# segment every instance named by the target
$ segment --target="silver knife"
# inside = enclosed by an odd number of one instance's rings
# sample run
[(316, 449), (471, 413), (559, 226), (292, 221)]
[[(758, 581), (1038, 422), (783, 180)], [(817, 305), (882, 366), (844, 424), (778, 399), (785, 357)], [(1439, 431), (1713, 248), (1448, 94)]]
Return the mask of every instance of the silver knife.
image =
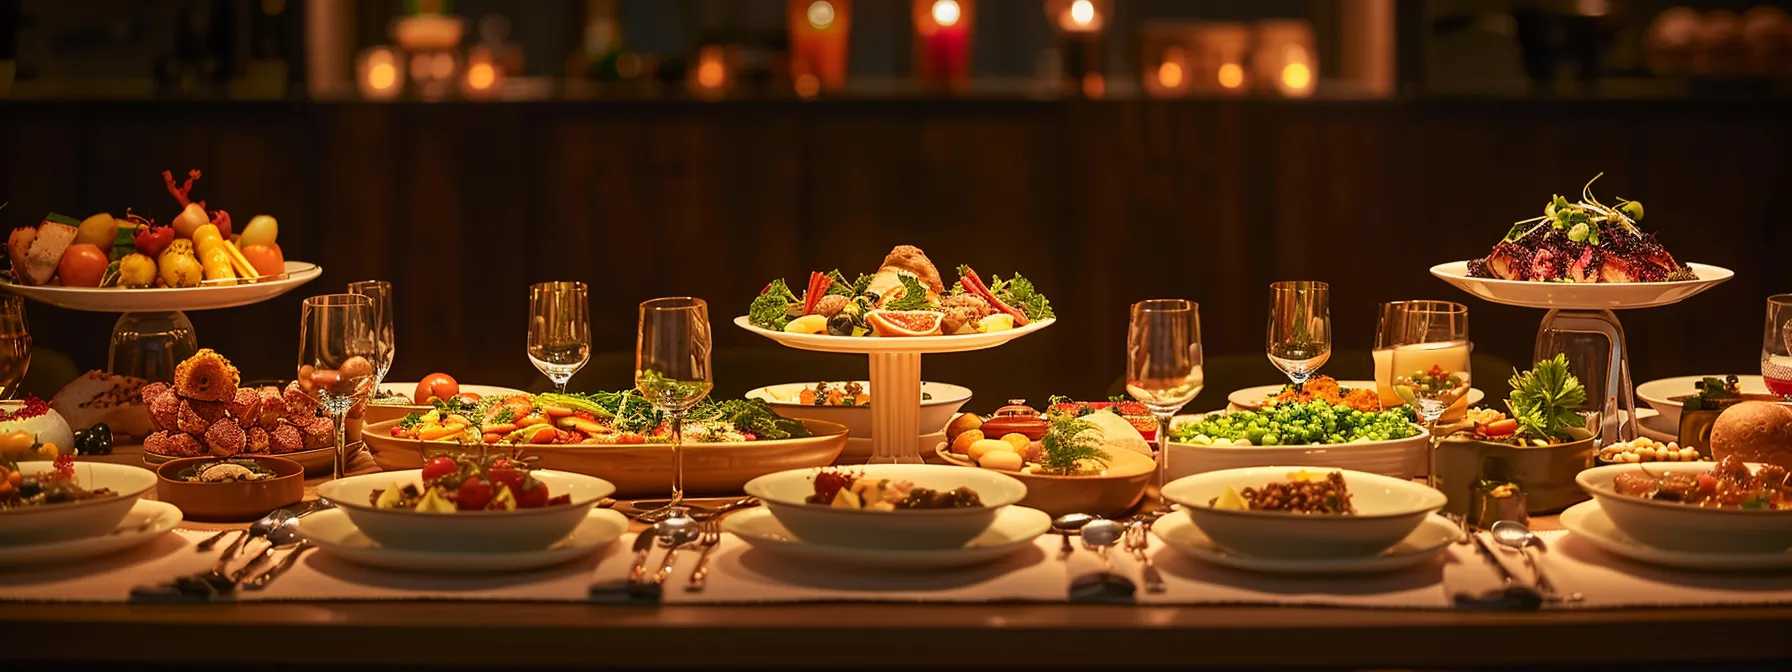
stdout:
[(633, 550), (636, 554), (629, 577), (629, 583), (635, 584), (644, 582), (645, 578), (647, 561), (654, 544), (655, 535), (648, 531), (644, 531), (638, 534), (633, 546)]
[(1137, 560), (1142, 565), (1141, 576), (1148, 593), (1164, 593), (1167, 589), (1164, 579), (1147, 554), (1149, 531), (1143, 522), (1134, 522), (1130, 534), (1134, 535), (1135, 540), (1128, 544)]

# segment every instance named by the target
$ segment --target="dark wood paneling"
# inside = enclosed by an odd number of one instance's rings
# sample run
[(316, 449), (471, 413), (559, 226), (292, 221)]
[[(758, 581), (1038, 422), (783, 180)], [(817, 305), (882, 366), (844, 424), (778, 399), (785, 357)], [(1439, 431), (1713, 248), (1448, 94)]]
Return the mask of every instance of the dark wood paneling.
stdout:
[[(1644, 200), (1650, 225), (1679, 257), (1734, 268), (1738, 279), (1683, 305), (1625, 314), (1638, 379), (1711, 371), (1753, 372), (1764, 295), (1792, 289), (1788, 264), (1792, 142), (1783, 103), (1242, 102), (933, 102), (478, 104), (117, 103), (0, 105), (0, 224), (19, 227), (50, 209), (78, 216), (128, 206), (165, 218), (175, 211), (157, 173), (203, 168), (197, 192), (244, 223), (257, 212), (279, 216), (287, 255), (323, 264), (324, 278), (297, 293), (259, 306), (192, 314), (203, 343), (231, 355), (254, 378), (288, 372), (299, 298), (373, 276), (392, 279), (400, 288), (398, 380), (444, 369), (466, 380), (541, 388), (545, 383), (522, 356), (527, 284), (555, 278), (591, 282), (595, 364), (573, 384), (590, 389), (625, 387), (638, 301), (685, 293), (711, 300), (718, 345), (728, 353), (717, 392), (730, 395), (760, 384), (864, 371), (855, 358), (778, 352), (726, 324), (769, 278), (781, 275), (800, 283), (810, 269), (869, 270), (892, 244), (920, 244), (944, 268), (968, 262), (987, 275), (1022, 270), (1054, 298), (1061, 325), (998, 350), (928, 358), (926, 376), (971, 385), (984, 411), (1006, 398), (1105, 394), (1122, 369), (1126, 305), (1142, 298), (1181, 296), (1202, 302), (1209, 356), (1260, 353), (1267, 282), (1298, 277), (1332, 281), (1338, 348), (1367, 349), (1379, 300), (1464, 297), (1425, 272), (1431, 264), (1481, 254), (1510, 223), (1604, 170), (1598, 193)], [(102, 366), (112, 317), (32, 306), (36, 337), (91, 367)], [(1478, 348), (1516, 362), (1527, 359), (1540, 312), (1471, 301)], [(1198, 406), (1219, 405), (1228, 386), (1277, 380), (1266, 361), (1252, 380), (1214, 381)]]

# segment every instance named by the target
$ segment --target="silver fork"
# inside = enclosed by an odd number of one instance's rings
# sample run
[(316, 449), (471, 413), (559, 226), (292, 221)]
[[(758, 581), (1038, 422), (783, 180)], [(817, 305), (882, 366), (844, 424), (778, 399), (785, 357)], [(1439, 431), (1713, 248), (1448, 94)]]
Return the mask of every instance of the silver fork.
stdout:
[(701, 525), (702, 532), (699, 542), (700, 553), (696, 566), (690, 576), (686, 590), (692, 592), (697, 592), (704, 589), (709, 571), (709, 562), (713, 549), (720, 544), (720, 532), (719, 523), (713, 517), (704, 521)]
[(1161, 574), (1155, 567), (1147, 552), (1149, 545), (1149, 530), (1144, 522), (1135, 522), (1129, 527), (1126, 545), (1141, 565), (1141, 577), (1148, 593), (1164, 593), (1168, 589)]

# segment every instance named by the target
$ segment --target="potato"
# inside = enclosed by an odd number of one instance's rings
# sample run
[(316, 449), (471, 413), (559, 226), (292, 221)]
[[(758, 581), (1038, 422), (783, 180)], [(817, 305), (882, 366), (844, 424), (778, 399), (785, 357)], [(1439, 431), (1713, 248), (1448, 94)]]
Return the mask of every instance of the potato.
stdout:
[(967, 454), (971, 445), (986, 438), (979, 429), (970, 429), (960, 434), (951, 441), (951, 450), (956, 453), (963, 454)]
[(982, 468), (1013, 471), (1019, 471), (1024, 465), (1022, 458), (1016, 453), (998, 450), (986, 453), (978, 463)]
[(169, 255), (165, 254), (160, 265), (160, 272), (163, 283), (170, 287), (191, 287), (198, 286), (203, 276), (203, 269), (199, 261), (191, 256), (179, 254)]
[(949, 423), (945, 429), (948, 441), (956, 442), (956, 438), (967, 431), (980, 428), (983, 422), (981, 417), (973, 413), (958, 413)]
[(1000, 436), (1000, 440), (1007, 442), (1014, 446), (1017, 453), (1026, 449), (1031, 441), (1026, 435), (1012, 432)]
[(144, 254), (134, 253), (124, 257), (120, 262), (119, 272), (121, 285), (131, 288), (147, 288), (155, 283), (157, 272), (157, 267), (154, 260)]
[(1018, 456), (1012, 444), (998, 440), (985, 439), (974, 442), (970, 445), (966, 453), (972, 461), (981, 464), (983, 458), (990, 452), (1004, 452), (1014, 453)]
[(117, 231), (118, 227), (115, 219), (107, 213), (98, 213), (82, 221), (78, 228), (75, 244), (93, 244), (103, 252), (110, 252), (117, 238)]

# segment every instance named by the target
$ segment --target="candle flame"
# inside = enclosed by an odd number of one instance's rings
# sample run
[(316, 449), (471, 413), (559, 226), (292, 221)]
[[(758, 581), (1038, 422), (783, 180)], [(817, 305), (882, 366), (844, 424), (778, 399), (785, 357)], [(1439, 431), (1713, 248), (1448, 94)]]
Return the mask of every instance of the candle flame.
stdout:
[(387, 60), (373, 64), (368, 70), (368, 83), (374, 90), (384, 90), (392, 88), (396, 82), (397, 73), (394, 65)]
[(1232, 89), (1240, 87), (1243, 83), (1244, 75), (1242, 67), (1235, 63), (1224, 63), (1218, 70), (1218, 82), (1223, 88)]
[(1157, 74), (1159, 82), (1163, 87), (1173, 89), (1178, 87), (1182, 82), (1184, 74), (1181, 64), (1175, 61), (1167, 60), (1160, 64)]
[(931, 7), (931, 16), (936, 23), (941, 26), (951, 26), (956, 24), (961, 17), (961, 8), (955, 0), (936, 0)]
[(1079, 26), (1087, 26), (1093, 22), (1095, 18), (1095, 9), (1093, 3), (1089, 0), (1075, 0), (1070, 7), (1069, 13), (1072, 20)]
[(833, 23), (836, 17), (835, 9), (831, 3), (824, 0), (818, 0), (808, 6), (806, 14), (807, 19), (811, 26), (817, 29), (825, 29)]
[(724, 83), (725, 75), (725, 69), (722, 60), (720, 49), (715, 47), (706, 47), (700, 52), (699, 65), (697, 71), (698, 84), (706, 88), (718, 88)]
[(1292, 92), (1305, 91), (1311, 84), (1311, 70), (1303, 63), (1290, 63), (1283, 68), (1282, 75), (1283, 84)]
[(472, 89), (481, 91), (489, 89), (496, 83), (496, 70), (492, 64), (482, 62), (473, 64), (468, 70), (467, 83)]

